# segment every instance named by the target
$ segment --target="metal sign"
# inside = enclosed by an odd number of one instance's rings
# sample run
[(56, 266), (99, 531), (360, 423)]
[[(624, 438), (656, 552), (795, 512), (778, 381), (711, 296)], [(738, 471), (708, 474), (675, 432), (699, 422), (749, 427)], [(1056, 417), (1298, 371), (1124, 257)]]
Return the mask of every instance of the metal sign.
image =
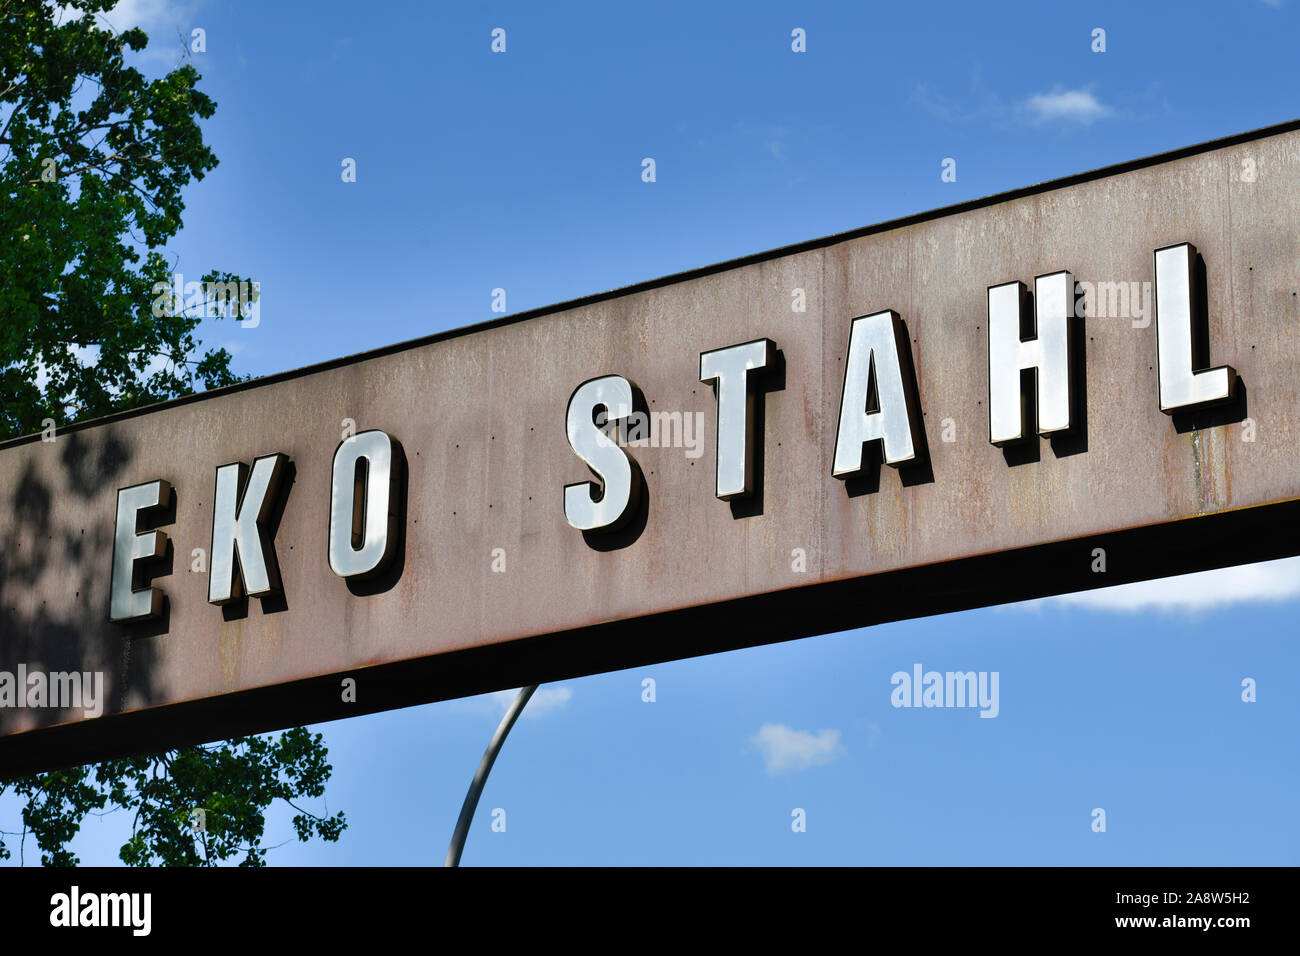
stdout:
[(0, 452), (0, 774), (18, 773), (917, 616), (1300, 553), (1300, 131), (1292, 124), (857, 231), (3, 445)]

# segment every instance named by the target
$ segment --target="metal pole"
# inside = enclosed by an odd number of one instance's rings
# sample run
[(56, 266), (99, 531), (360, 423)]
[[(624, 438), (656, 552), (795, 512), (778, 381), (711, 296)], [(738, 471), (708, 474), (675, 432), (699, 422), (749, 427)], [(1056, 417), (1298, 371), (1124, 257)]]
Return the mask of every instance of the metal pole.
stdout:
[(470, 825), (479, 799), (489, 773), (507, 735), (533, 693), (537, 690), (538, 684), (521, 688), (518, 695), (502, 719), (485, 752), (471, 784), (460, 813), (444, 865), (448, 867), (455, 867), (459, 864)]

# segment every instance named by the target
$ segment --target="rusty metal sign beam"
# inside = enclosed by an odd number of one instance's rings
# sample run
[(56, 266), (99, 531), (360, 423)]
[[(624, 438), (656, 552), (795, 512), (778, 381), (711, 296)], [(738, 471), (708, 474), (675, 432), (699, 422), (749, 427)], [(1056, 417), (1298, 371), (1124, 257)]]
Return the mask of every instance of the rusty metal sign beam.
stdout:
[[(1300, 124), (1293, 123), (848, 233), (66, 429), (0, 444), (0, 772), (2, 776), (878, 623), (1300, 553)], [(27, 682), (32, 674), (101, 674), (99, 708), (41, 705)], [(602, 441), (587, 423), (593, 396), (607, 403)]]

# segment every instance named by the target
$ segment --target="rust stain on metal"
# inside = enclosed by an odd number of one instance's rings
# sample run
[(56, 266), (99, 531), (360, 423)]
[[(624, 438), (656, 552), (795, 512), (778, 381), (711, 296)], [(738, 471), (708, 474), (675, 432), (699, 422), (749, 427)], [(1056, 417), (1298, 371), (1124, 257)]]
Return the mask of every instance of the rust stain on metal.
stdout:
[(223, 621), (220, 631), (219, 650), (222, 682), (228, 687), (235, 687), (238, 683), (238, 672), (242, 656), (243, 620)]

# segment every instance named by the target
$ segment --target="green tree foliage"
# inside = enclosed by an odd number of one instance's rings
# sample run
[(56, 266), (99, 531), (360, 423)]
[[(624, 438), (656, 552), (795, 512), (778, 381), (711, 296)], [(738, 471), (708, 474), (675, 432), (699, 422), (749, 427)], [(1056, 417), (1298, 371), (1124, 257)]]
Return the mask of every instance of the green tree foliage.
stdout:
[[(164, 245), (181, 227), (183, 189), (218, 165), (203, 139), (198, 121), (212, 116), (217, 105), (197, 87), (200, 76), (188, 61), (152, 80), (125, 61), (148, 44), (142, 29), (114, 32), (102, 16), (115, 0), (75, 0), (59, 5), (41, 0), (0, 0), (0, 439), (39, 431), (47, 418), (60, 425), (236, 382), (226, 350), (202, 351), (195, 332), (201, 319), (157, 292), (172, 282)], [(322, 797), (331, 770), (322, 738), (299, 728), (274, 736), (245, 738), (0, 782), (0, 796), (9, 790), (23, 801), (21, 843), (31, 834), (46, 865), (75, 865), (78, 859), (66, 848), (88, 814), (121, 810), (134, 814), (133, 835), (119, 853), (127, 864), (208, 865), (237, 858), (242, 865), (264, 865), (264, 811), (279, 799), (298, 811), (293, 820), (297, 838), (336, 841), (346, 825), (343, 813), (321, 817), (298, 807), (296, 800)], [(209, 272), (203, 281), (239, 282), (233, 274)], [(0, 859), (12, 855), (0, 832)]]
[[(279, 735), (237, 738), (221, 744), (186, 748), (152, 756), (143, 756), (15, 779), (7, 784), (24, 802), (22, 836), (33, 836), (44, 865), (75, 865), (80, 861), (67, 847), (88, 814), (115, 810), (133, 813), (133, 834), (118, 854), (127, 865), (210, 866), (236, 857), (243, 866), (264, 866), (267, 849), (263, 845), (266, 808), (279, 799), (296, 811), (292, 821), (297, 838), (305, 842), (315, 836), (336, 842), (346, 825), (342, 811), (332, 816), (315, 815), (297, 804), (304, 797), (321, 798), (331, 770), (321, 736), (296, 727)], [(0, 859), (13, 853), (0, 841)]]
[[(61, 9), (40, 0), (0, 0), (0, 238), (5, 246), (0, 271), (0, 435), (37, 431), (46, 416), (61, 424), (236, 381), (224, 349), (199, 353), (194, 331), (200, 319), (173, 308), (154, 315), (154, 285), (172, 280), (163, 246), (181, 227), (182, 188), (216, 166), (216, 157), (204, 143), (197, 120), (212, 116), (216, 104), (196, 87), (200, 76), (188, 62), (153, 80), (123, 62), (126, 52), (143, 50), (148, 40), (139, 28), (115, 34), (97, 16), (112, 0), (78, 0)], [(97, 360), (85, 361), (87, 349), (97, 349)], [(48, 380), (38, 388), (40, 370)]]

